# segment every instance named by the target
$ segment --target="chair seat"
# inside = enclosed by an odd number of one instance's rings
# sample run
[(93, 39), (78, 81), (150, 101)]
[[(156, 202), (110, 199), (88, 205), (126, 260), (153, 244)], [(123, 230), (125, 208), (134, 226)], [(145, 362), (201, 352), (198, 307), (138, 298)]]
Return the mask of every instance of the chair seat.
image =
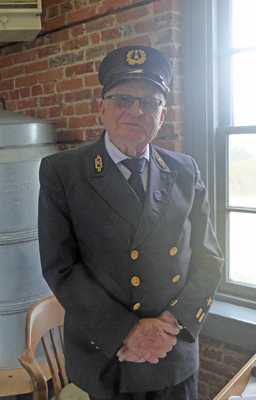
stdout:
[(85, 392), (72, 383), (70, 383), (62, 389), (57, 398), (57, 400), (89, 400), (89, 397), (88, 393)]

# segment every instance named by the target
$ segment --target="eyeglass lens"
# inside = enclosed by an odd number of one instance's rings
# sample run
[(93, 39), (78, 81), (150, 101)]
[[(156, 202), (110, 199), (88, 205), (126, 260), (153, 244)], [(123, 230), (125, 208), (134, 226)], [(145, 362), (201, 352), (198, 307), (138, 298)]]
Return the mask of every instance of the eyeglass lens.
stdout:
[(140, 98), (129, 95), (117, 94), (114, 95), (105, 97), (106, 99), (111, 98), (113, 99), (115, 105), (119, 107), (123, 107), (127, 108), (132, 106), (135, 101), (135, 100), (139, 100), (140, 106), (141, 107), (143, 111), (154, 111), (158, 109), (162, 103), (162, 100), (158, 99), (159, 98), (147, 97), (142, 97)]

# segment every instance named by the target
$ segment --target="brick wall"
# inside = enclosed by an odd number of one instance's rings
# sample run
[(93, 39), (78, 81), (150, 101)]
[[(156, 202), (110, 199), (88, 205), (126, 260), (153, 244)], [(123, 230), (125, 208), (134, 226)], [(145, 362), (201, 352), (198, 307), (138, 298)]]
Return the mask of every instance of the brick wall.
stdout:
[(211, 339), (208, 337), (200, 336), (200, 362), (199, 385), (199, 393), (198, 400), (212, 400), (217, 394), (233, 377), (253, 355), (254, 353), (218, 340)]
[(155, 143), (169, 149), (182, 152), (184, 140), (183, 123), (182, 52), (182, 0), (161, 0), (157, 1), (125, 0), (116, 1), (112, 0), (99, 1), (91, 0), (43, 0), (42, 33), (32, 42), (12, 44), (0, 44), (0, 96), (6, 100), (7, 110), (20, 112), (37, 117), (56, 121), (57, 140), (61, 147), (76, 145), (97, 139), (102, 131), (97, 104), (101, 94), (97, 75), (100, 62), (109, 51), (121, 46), (135, 44), (152, 46), (161, 50), (173, 61), (175, 77), (171, 85), (171, 91), (168, 101), (168, 115)]
[[(102, 129), (97, 106), (97, 101), (101, 95), (97, 74), (100, 62), (108, 52), (120, 46), (132, 44), (148, 45), (161, 49), (174, 63), (174, 79), (171, 85), (171, 91), (168, 101), (168, 113), (164, 124), (155, 143), (163, 147), (180, 152), (184, 151), (183, 80), (182, 51), (182, 0), (68, 0), (43, 0), (42, 33), (32, 42), (9, 44), (0, 43), (0, 96), (6, 100), (7, 109), (56, 122), (57, 140), (61, 148), (72, 147), (95, 140), (99, 137)], [(232, 377), (252, 355), (241, 349), (232, 347), (225, 343), (200, 336), (201, 367), (200, 371), (199, 400), (210, 400)]]

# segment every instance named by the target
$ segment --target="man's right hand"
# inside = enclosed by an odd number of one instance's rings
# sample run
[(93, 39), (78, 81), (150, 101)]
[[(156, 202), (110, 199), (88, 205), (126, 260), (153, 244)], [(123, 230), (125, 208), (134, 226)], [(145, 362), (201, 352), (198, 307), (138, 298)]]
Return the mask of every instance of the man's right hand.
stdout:
[(118, 351), (117, 355), (120, 361), (131, 361), (130, 357), (132, 353), (138, 357), (138, 360), (144, 360), (136, 362), (142, 362), (147, 361), (151, 363), (157, 363), (160, 358), (164, 358), (168, 352), (172, 350), (173, 346), (178, 342), (176, 336), (179, 332), (179, 328), (174, 324), (169, 323), (156, 318), (144, 318), (139, 321), (128, 335), (124, 341), (124, 346)]

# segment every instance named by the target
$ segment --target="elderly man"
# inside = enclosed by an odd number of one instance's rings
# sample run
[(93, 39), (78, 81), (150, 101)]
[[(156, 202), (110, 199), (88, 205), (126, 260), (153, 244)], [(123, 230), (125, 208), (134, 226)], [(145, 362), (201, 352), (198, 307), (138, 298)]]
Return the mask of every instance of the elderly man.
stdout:
[(150, 400), (195, 400), (197, 396), (198, 334), (209, 310), (220, 276), (222, 256), (209, 219), (209, 208), (205, 189), (195, 162), (191, 157), (158, 148), (151, 144), (163, 122), (166, 114), (165, 102), (172, 73), (172, 64), (159, 50), (143, 46), (131, 46), (117, 49), (106, 56), (100, 65), (99, 80), (103, 87), (99, 110), (105, 129), (99, 141), (91, 145), (49, 156), (42, 160), (40, 172), (39, 231), (40, 251), (44, 276), (53, 292), (65, 309), (65, 353), (67, 373), (70, 381), (89, 394), (91, 399)]

